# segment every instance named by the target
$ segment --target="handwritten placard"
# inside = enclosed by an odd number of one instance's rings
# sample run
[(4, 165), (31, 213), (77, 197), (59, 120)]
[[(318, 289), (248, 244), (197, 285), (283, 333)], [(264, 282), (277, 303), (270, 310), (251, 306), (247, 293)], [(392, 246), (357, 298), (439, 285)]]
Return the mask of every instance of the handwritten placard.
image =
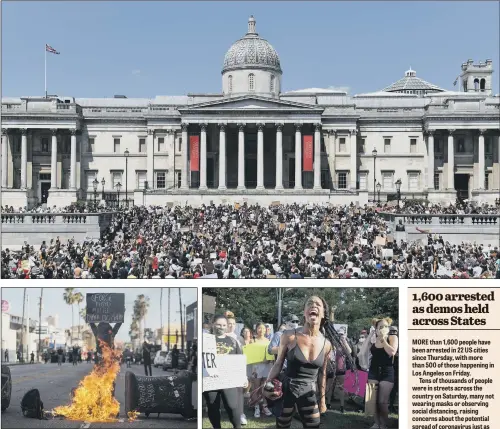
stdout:
[(248, 381), (246, 373), (247, 364), (246, 355), (215, 355), (215, 362), (216, 370), (209, 375), (203, 375), (203, 391), (210, 391), (222, 389), (226, 389), (236, 387), (243, 387)]
[(124, 323), (125, 301), (125, 293), (86, 293), (86, 323), (93, 323), (104, 322), (113, 323)]

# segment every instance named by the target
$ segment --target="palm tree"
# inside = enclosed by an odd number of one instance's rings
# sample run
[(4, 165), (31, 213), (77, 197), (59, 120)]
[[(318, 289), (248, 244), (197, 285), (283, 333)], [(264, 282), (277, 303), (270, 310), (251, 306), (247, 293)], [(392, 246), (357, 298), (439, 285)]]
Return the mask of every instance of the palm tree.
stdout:
[[(78, 292), (74, 294), (74, 302), (77, 304), (78, 308), (78, 312), (79, 318), (80, 320), (81, 314), (80, 307), (80, 303), (84, 301), (84, 298), (82, 293), (80, 292)], [(80, 341), (80, 321), (79, 319), (78, 322), (78, 341)]]
[(71, 306), (72, 316), (71, 337), (71, 343), (73, 343), (73, 335), (72, 337), (73, 332), (74, 316), (73, 309), (73, 305), (75, 302), (75, 293), (73, 292), (75, 288), (65, 288), (65, 292), (64, 292), (63, 296), (65, 303)]
[(144, 332), (145, 318), (147, 314), (149, 306), (149, 297), (142, 294), (137, 296), (137, 297), (134, 303), (134, 318), (141, 323), (141, 327), (139, 331), (140, 343), (142, 344), (144, 341)]

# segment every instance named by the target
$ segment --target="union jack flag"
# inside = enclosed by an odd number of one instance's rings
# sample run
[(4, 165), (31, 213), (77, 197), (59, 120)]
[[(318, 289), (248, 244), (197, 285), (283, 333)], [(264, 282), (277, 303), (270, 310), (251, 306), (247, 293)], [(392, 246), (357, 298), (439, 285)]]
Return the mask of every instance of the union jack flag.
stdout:
[(46, 51), (50, 52), (51, 53), (59, 55), (61, 53), (57, 51), (54, 48), (47, 44), (46, 45)]

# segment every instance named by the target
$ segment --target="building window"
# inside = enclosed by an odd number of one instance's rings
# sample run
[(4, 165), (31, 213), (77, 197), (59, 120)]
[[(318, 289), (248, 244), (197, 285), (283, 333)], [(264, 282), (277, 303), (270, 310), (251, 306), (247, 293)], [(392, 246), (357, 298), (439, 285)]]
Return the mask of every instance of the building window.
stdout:
[(474, 82), (474, 89), (476, 92), (479, 91), (479, 79), (477, 78), (475, 78), (473, 84)]
[(382, 189), (387, 190), (393, 190), (394, 188), (394, 172), (382, 172)]
[(417, 139), (415, 138), (411, 138), (410, 141), (410, 153), (417, 153)]
[(156, 189), (165, 189), (166, 187), (166, 172), (164, 171), (159, 171), (157, 172), (156, 173)]
[(113, 171), (115, 172), (111, 172), (112, 179), (111, 181), (113, 189), (113, 190), (117, 191), (116, 185), (119, 183), (123, 185), (122, 180), (122, 172), (120, 171)]
[(228, 78), (228, 92), (231, 93), (233, 89), (233, 79), (232, 75), (229, 75)]
[(178, 152), (180, 153), (182, 150), (182, 137), (179, 137), (177, 141), (178, 142), (178, 146), (177, 151)]
[(275, 87), (275, 76), (273, 75), (271, 75), (270, 80), (270, 92), (273, 93), (274, 93)]
[(346, 139), (344, 137), (340, 137), (342, 138), (339, 138), (339, 152), (346, 152)]
[(165, 146), (164, 142), (164, 138), (163, 137), (159, 137), (157, 143), (157, 151), (160, 152), (164, 152)]
[(49, 148), (48, 142), (48, 138), (42, 138), (41, 143), (41, 148), (42, 152), (49, 152), (48, 146)]
[(67, 153), (66, 154), (70, 153), (70, 139), (66, 137), (64, 138), (63, 149), (63, 153)]
[(93, 181), (96, 179), (97, 175), (97, 171), (87, 171), (86, 174), (86, 182), (87, 190), (93, 190)]
[(465, 145), (464, 140), (465, 139), (461, 138), (459, 139), (458, 140), (457, 152), (459, 153), (465, 153)]
[(358, 142), (358, 153), (361, 154), (365, 154), (365, 138), (361, 138)]
[(176, 188), (180, 188), (182, 184), (181, 179), (182, 177), (181, 170), (175, 170), (175, 177), (176, 181), (175, 186)]
[(489, 190), (489, 175), (486, 171), (485, 176), (484, 189), (487, 190)]
[(347, 189), (347, 172), (339, 172), (338, 175), (337, 185), (338, 183), (338, 189)]
[(146, 139), (144, 138), (140, 138), (139, 141), (139, 153), (145, 153), (146, 151)]
[(412, 192), (418, 191), (419, 189), (419, 173), (417, 172), (412, 172), (408, 173), (408, 190)]
[(434, 173), (434, 190), (439, 190), (440, 188), (440, 174), (438, 173)]
[(250, 91), (253, 91), (254, 89), (254, 78), (255, 78), (254, 74), (250, 73), (248, 77), (248, 86)]
[(358, 174), (359, 191), (360, 190), (367, 190), (367, 174), (366, 172), (362, 172)]
[(391, 153), (391, 139), (387, 138), (385, 138), (384, 141), (384, 153), (389, 154)]
[(93, 153), (94, 151), (94, 147), (95, 139), (93, 137), (89, 137), (88, 142), (87, 152)]
[(485, 88), (485, 80), (483, 77), (480, 81), (480, 88), (481, 92), (484, 92)]
[(138, 171), (136, 172), (137, 176), (136, 185), (137, 189), (145, 189), (145, 183), (147, 179), (147, 172), (145, 171)]
[(120, 153), (120, 139), (118, 138), (114, 138), (114, 153)]

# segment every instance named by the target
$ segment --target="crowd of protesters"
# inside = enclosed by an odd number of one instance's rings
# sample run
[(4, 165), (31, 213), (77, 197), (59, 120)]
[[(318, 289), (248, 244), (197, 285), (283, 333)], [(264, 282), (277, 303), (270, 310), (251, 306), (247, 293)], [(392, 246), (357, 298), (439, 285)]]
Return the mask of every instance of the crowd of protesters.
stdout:
[[(173, 207), (149, 206), (122, 208), (114, 215), (111, 225), (103, 232), (100, 239), (77, 242), (71, 240), (63, 242), (57, 237), (38, 243), (27, 242), (21, 250), (8, 249), (2, 250), (2, 278), (196, 278), (207, 276), (218, 278), (487, 278), (500, 278), (500, 250), (495, 246), (464, 242), (458, 245), (447, 242), (442, 237), (423, 234), (424, 239), (412, 242), (390, 239), (393, 233), (392, 226), (378, 213), (398, 210), (403, 213), (468, 213), (487, 214), (500, 212), (498, 207), (489, 205), (460, 204), (445, 206), (409, 202), (396, 209), (390, 205), (356, 207), (352, 204), (343, 206), (302, 204), (259, 206), (239, 205), (177, 206)], [(36, 212), (93, 212), (96, 207), (72, 206), (71, 208), (51, 209), (36, 208)], [(377, 237), (386, 237), (384, 245), (377, 243)], [(2, 212), (15, 212), (11, 207)]]

